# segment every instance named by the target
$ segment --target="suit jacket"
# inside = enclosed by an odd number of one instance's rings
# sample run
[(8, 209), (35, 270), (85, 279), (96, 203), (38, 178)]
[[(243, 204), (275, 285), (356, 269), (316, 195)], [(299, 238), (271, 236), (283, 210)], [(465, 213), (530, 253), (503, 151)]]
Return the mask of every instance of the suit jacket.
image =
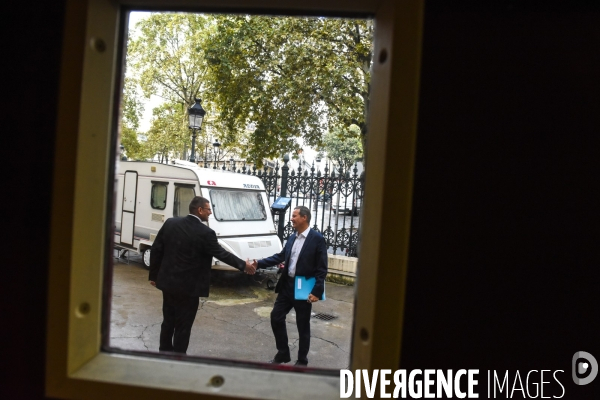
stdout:
[[(315, 277), (315, 285), (310, 293), (321, 300), (324, 289), (324, 283), (328, 268), (327, 247), (324, 239), (321, 233), (311, 229), (305, 240), (297, 261), (295, 275), (307, 277)], [(295, 232), (288, 240), (281, 252), (270, 257), (258, 261), (258, 268), (264, 268), (285, 262), (285, 266), (281, 274), (287, 275), (290, 262), (291, 251), (297, 235)], [(277, 284), (274, 292), (279, 292), (285, 279), (280, 279)]]
[(213, 256), (222, 261), (243, 271), (245, 267), (245, 262), (239, 258), (223, 249), (218, 243), (215, 232), (194, 216), (189, 215), (185, 217), (169, 218), (158, 232), (151, 250), (149, 280), (155, 281), (158, 289), (175, 294), (197, 297), (207, 297), (209, 293), (210, 277)]

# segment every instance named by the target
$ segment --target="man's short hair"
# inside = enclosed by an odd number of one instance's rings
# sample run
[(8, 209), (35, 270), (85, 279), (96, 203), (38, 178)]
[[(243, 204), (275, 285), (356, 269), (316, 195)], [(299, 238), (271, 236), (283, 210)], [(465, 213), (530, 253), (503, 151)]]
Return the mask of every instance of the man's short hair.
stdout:
[(299, 215), (303, 217), (306, 216), (307, 216), (307, 221), (310, 225), (311, 217), (311, 213), (309, 209), (305, 206), (297, 206), (293, 209), (298, 210), (299, 210)]
[(209, 200), (203, 197), (199, 196), (195, 196), (192, 200), (189, 205), (189, 212), (192, 213), (198, 208), (200, 207), (204, 207), (208, 202), (209, 204)]

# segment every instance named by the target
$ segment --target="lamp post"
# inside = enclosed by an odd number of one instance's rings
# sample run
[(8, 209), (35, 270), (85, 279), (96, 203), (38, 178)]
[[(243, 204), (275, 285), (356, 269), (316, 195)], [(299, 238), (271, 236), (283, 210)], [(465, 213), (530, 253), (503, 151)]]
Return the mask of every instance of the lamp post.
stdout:
[(201, 100), (195, 97), (195, 103), (188, 109), (189, 127), (192, 131), (192, 140), (191, 155), (189, 161), (195, 163), (196, 163), (195, 152), (195, 148), (196, 132), (201, 130), (202, 123), (206, 112), (201, 105)]
[[(289, 170), (288, 164), (289, 160), (289, 154), (284, 154), (283, 158), (282, 175), (280, 195), (282, 197), (287, 197), (288, 172)], [(278, 237), (283, 244), (284, 224), (284, 216), (279, 214), (278, 221)]]
[(215, 141), (213, 144), (214, 160), (215, 160), (213, 168), (216, 169), (219, 156), (220, 156), (220, 148), (221, 144), (218, 141), (218, 139), (215, 139)]
[[(320, 169), (321, 157), (318, 153), (315, 160), (316, 161), (317, 167), (317, 171), (316, 176), (317, 174), (316, 187), (314, 191), (315, 193), (315, 205), (314, 210), (317, 211), (318, 209), (318, 204), (320, 193), (320, 186), (321, 188), (320, 181)], [(325, 204), (324, 199), (322, 203)], [(324, 193), (322, 198), (322, 200), (324, 197)]]

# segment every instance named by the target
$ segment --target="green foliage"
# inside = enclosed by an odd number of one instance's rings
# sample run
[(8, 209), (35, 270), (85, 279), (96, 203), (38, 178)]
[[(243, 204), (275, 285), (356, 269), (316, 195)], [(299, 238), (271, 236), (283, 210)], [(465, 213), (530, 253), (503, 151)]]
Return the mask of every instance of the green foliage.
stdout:
[(121, 104), (122, 108), (122, 124), (135, 131), (139, 130), (139, 125), (144, 109), (143, 103), (140, 100), (136, 93), (137, 81), (130, 77), (125, 77), (123, 95)]
[(182, 156), (187, 148), (190, 134), (187, 124), (187, 118), (186, 109), (184, 105), (180, 103), (165, 103), (154, 109), (152, 122), (145, 145), (147, 152), (153, 155), (157, 154), (166, 158), (171, 154)]
[(372, 22), (364, 20), (247, 16), (219, 16), (215, 30), (209, 36), (204, 54), (209, 64), (214, 101), (222, 112), (219, 116), (229, 136), (239, 135), (252, 123), (256, 128), (250, 134), (250, 155), (255, 160), (278, 157), (284, 152), (295, 152), (299, 151), (298, 137), (307, 145), (315, 148), (321, 144), (323, 135), (328, 129), (341, 128), (354, 124), (360, 127), (362, 135), (366, 134), (366, 108), (368, 99), (372, 48)]
[(121, 132), (121, 143), (123, 146), (125, 151), (125, 155), (131, 160), (139, 160), (144, 159), (143, 155), (144, 151), (143, 144), (138, 141), (137, 135), (136, 131), (126, 127), (122, 127)]
[[(129, 40), (128, 47), (127, 68), (128, 74), (136, 77), (128, 80), (136, 85), (147, 98), (154, 95), (164, 98), (165, 103), (153, 110), (152, 126), (147, 134), (147, 140), (139, 143), (138, 150), (134, 153), (136, 158), (151, 158), (157, 155), (165, 160), (171, 154), (182, 159), (191, 145), (191, 136), (187, 124), (186, 109), (194, 103), (194, 99), (200, 95), (206, 69), (201, 43), (206, 30), (206, 18), (198, 14), (171, 14), (157, 13), (139, 22), (136, 26), (140, 33)], [(139, 95), (135, 90), (124, 90), (124, 101), (139, 105)], [(134, 145), (131, 133), (123, 129), (122, 139)], [(139, 126), (139, 117), (135, 126), (127, 125), (131, 128), (137, 130)], [(126, 106), (123, 115), (123, 124), (126, 126), (126, 114)], [(205, 125), (199, 136), (205, 133), (209, 123)], [(123, 143), (129, 156), (128, 146)]]
[(327, 153), (328, 157), (336, 163), (339, 167), (345, 171), (349, 170), (356, 161), (363, 156), (362, 145), (360, 138), (360, 127), (353, 125), (346, 129), (340, 129), (327, 133), (324, 138), (323, 148)]
[(139, 82), (145, 96), (149, 98), (153, 94), (161, 97), (168, 101), (182, 103), (189, 107), (194, 103), (194, 99), (202, 92), (206, 69), (206, 64), (204, 58), (203, 43), (209, 27), (208, 18), (200, 14), (179, 13), (175, 14), (157, 13), (137, 23), (136, 27), (140, 32), (139, 36), (130, 41), (128, 48), (129, 65), (139, 76)]
[(135, 99), (135, 90), (125, 90), (123, 139), (128, 143), (128, 156), (131, 151), (140, 157), (157, 154), (183, 154), (190, 145), (190, 135), (185, 122), (185, 110), (192, 105), (195, 97), (202, 98), (207, 114), (198, 142), (198, 154), (202, 154), (206, 145), (210, 146), (208, 137), (219, 137), (225, 154), (228, 149), (260, 164), (264, 158), (277, 158), (286, 152), (298, 153), (301, 139), (309, 147), (321, 146), (326, 131), (343, 130), (353, 124), (359, 127), (358, 138), (366, 134), (366, 109), (368, 100), (373, 30), (372, 21), (342, 19), (274, 17), (230, 15), (167, 14), (156, 13), (136, 25), (140, 33), (131, 39), (128, 48), (127, 68), (131, 83), (137, 85), (147, 98), (154, 94), (166, 99), (166, 105), (155, 111), (153, 123), (146, 142), (135, 144), (139, 122), (140, 108)]
[(129, 159), (137, 160), (146, 159), (146, 154), (144, 145), (138, 141), (138, 131), (141, 118), (144, 110), (144, 106), (136, 92), (136, 86), (137, 82), (132, 77), (125, 77), (123, 95), (121, 103), (122, 110), (121, 131), (121, 143), (125, 149), (125, 153)]

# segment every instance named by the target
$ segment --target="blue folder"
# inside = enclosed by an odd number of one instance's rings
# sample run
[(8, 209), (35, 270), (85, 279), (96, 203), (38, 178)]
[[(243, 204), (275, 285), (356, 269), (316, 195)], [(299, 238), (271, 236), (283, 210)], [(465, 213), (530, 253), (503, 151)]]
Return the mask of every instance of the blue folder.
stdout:
[[(295, 300), (307, 300), (309, 295), (311, 292), (317, 280), (314, 277), (308, 278), (301, 276), (296, 276), (294, 280), (295, 294)], [(323, 291), (322, 300), (326, 299), (325, 295), (325, 291)]]

